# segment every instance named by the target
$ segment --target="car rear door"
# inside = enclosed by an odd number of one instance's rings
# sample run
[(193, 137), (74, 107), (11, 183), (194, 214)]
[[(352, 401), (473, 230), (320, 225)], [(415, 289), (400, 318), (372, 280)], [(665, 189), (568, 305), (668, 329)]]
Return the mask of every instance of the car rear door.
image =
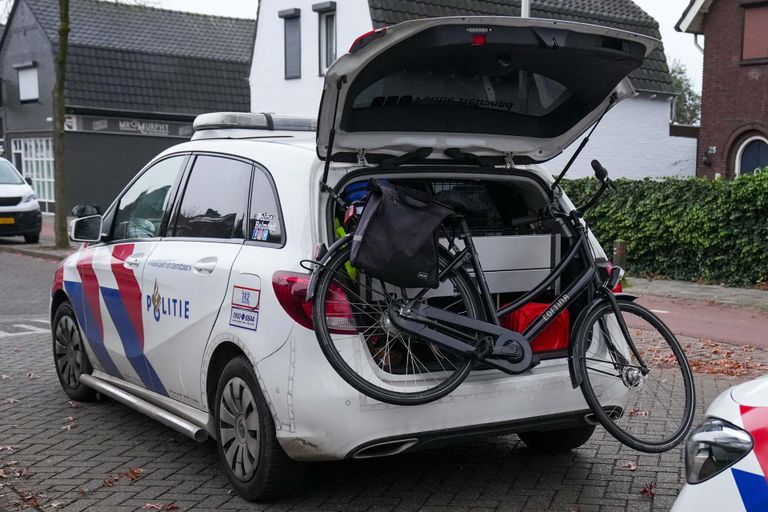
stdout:
[(203, 352), (227, 291), (231, 267), (245, 241), (247, 225), (246, 218), (253, 164), (242, 160), (215, 155), (200, 154), (195, 156), (178, 201), (166, 237), (160, 241), (147, 262), (143, 278), (143, 309), (146, 333), (145, 351), (159, 378), (160, 385), (155, 391), (200, 408), (200, 371)]

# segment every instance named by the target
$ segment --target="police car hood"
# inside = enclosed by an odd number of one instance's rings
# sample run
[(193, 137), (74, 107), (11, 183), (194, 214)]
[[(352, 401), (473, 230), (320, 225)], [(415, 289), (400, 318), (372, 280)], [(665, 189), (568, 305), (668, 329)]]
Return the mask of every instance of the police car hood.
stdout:
[(636, 94), (627, 76), (641, 65), (645, 57), (660, 45), (656, 39), (606, 27), (552, 20), (510, 17), (445, 17), (409, 21), (361, 36), (344, 56), (340, 57), (327, 71), (318, 119), (317, 150), (319, 158), (326, 159), (331, 132), (335, 129), (333, 145), (334, 160), (348, 159), (364, 150), (368, 154), (397, 155), (424, 147), (431, 147), (436, 154), (452, 147), (480, 155), (512, 155), (542, 162), (557, 155), (590, 127), (611, 104)]
[(731, 396), (734, 401), (741, 405), (751, 407), (768, 407), (768, 375), (756, 379), (736, 386), (731, 389)]

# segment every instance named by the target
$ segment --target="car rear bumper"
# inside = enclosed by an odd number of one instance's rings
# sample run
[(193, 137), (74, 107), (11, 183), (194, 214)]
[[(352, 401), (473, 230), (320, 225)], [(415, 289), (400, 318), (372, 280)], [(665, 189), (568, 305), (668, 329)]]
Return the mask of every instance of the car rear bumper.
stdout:
[(28, 211), (18, 212), (0, 211), (0, 236), (35, 235), (40, 233), (42, 226), (42, 217), (40, 209)]

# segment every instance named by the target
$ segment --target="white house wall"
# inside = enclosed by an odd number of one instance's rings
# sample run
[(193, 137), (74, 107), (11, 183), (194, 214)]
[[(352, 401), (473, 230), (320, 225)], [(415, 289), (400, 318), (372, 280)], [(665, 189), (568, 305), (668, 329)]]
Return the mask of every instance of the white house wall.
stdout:
[[(608, 113), (569, 172), (567, 177), (574, 178), (594, 175), (591, 165), (592, 159), (598, 159), (613, 177), (624, 177), (638, 179), (647, 177), (682, 176), (695, 176), (696, 139), (669, 136), (670, 99), (660, 96), (653, 98), (646, 94), (622, 101)], [(580, 138), (561, 155), (544, 165), (555, 176), (561, 171), (581, 141)]]
[[(321, 0), (261, 0), (253, 62), (250, 75), (251, 93), (251, 111), (256, 112), (274, 112), (299, 115), (317, 115), (324, 78), (319, 74), (319, 24), (318, 13), (312, 11), (312, 6)], [(356, 0), (336, 0), (337, 46), (337, 55), (343, 55), (358, 36), (373, 29), (367, 2)], [(278, 15), (279, 10), (300, 8), (301, 44), (301, 78), (286, 80), (284, 70), (284, 22)]]

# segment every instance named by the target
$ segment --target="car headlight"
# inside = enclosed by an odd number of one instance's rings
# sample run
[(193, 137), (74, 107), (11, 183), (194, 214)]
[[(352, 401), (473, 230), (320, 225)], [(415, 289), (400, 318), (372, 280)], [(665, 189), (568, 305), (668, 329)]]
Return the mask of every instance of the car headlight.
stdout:
[(725, 421), (715, 418), (707, 418), (702, 425), (692, 432), (686, 444), (686, 465), (687, 483), (692, 484), (702, 483), (732, 466), (751, 452), (753, 445), (753, 440), (749, 433), (740, 428)]
[(31, 193), (24, 196), (20, 204), (24, 204), (33, 201), (37, 199), (37, 197), (35, 193)]

